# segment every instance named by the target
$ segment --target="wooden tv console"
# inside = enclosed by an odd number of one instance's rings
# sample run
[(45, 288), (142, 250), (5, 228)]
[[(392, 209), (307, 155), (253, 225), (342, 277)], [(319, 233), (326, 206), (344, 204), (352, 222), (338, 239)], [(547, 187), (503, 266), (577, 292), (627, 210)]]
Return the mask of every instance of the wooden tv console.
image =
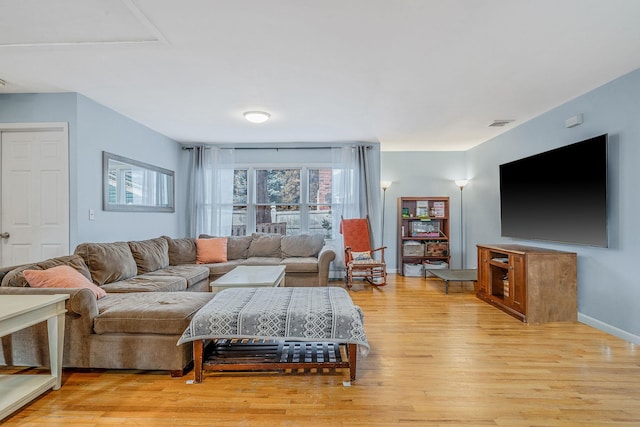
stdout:
[(531, 324), (577, 320), (577, 254), (573, 253), (513, 244), (501, 244), (499, 245), (478, 245), (478, 268), (477, 297), (491, 304), (522, 321)]

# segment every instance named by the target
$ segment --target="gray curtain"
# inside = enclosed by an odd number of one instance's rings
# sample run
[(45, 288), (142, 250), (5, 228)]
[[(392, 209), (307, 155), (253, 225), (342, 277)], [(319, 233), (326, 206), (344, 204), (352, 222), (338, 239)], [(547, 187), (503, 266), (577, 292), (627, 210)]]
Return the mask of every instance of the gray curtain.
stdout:
[(189, 237), (197, 237), (202, 231), (205, 224), (210, 223), (211, 219), (211, 215), (210, 210), (206, 210), (205, 195), (210, 184), (207, 172), (209, 168), (208, 163), (210, 162), (209, 155), (209, 148), (204, 146), (197, 146), (189, 148), (190, 152), (188, 168), (187, 185), (186, 213), (187, 231)]

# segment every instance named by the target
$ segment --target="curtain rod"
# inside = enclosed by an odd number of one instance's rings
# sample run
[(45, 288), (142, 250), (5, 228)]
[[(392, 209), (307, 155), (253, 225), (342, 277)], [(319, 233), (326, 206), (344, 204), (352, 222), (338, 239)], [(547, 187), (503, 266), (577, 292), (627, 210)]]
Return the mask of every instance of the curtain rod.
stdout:
[[(217, 146), (215, 147), (223, 149), (246, 150), (287, 150), (310, 149), (326, 149), (341, 148), (344, 146), (316, 146), (294, 147), (233, 147)], [(197, 146), (183, 146), (182, 149), (185, 150), (191, 150)], [(370, 149), (374, 147), (370, 145), (366, 145), (365, 148)], [(204, 148), (207, 149), (211, 148), (212, 146), (203, 145)], [(358, 145), (351, 145), (352, 147), (356, 147)]]

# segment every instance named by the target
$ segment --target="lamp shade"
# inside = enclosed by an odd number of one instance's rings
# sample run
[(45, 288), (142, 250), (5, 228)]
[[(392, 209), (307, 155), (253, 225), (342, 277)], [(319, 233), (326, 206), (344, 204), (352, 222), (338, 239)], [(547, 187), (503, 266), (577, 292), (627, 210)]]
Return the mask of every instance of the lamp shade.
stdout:
[(454, 181), (457, 186), (461, 189), (468, 184), (469, 180), (465, 179), (459, 179)]

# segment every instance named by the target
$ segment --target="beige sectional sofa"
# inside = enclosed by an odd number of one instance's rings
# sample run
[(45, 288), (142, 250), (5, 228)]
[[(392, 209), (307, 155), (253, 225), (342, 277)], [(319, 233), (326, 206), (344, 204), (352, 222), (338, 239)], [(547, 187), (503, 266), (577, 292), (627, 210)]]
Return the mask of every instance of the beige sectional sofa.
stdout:
[[(227, 238), (227, 262), (196, 265), (196, 239), (186, 238), (174, 239), (166, 236), (142, 241), (79, 244), (73, 255), (55, 258), (28, 265), (0, 268), (0, 294), (19, 294), (66, 293), (70, 295), (67, 305), (63, 366), (81, 368), (168, 370), (174, 375), (181, 375), (193, 360), (191, 345), (175, 345), (194, 313), (215, 296), (209, 290), (209, 283), (239, 265), (286, 265), (286, 286), (327, 286), (330, 262), (335, 258), (335, 253), (320, 237), (312, 235), (290, 236), (256, 234), (249, 236)], [(22, 366), (40, 366), (49, 364), (46, 344), (46, 324), (40, 324), (1, 338), (0, 364)], [(46, 288), (31, 288), (23, 276), (23, 270), (44, 270), (61, 265), (69, 265), (107, 292), (106, 296), (98, 299), (90, 289)]]

